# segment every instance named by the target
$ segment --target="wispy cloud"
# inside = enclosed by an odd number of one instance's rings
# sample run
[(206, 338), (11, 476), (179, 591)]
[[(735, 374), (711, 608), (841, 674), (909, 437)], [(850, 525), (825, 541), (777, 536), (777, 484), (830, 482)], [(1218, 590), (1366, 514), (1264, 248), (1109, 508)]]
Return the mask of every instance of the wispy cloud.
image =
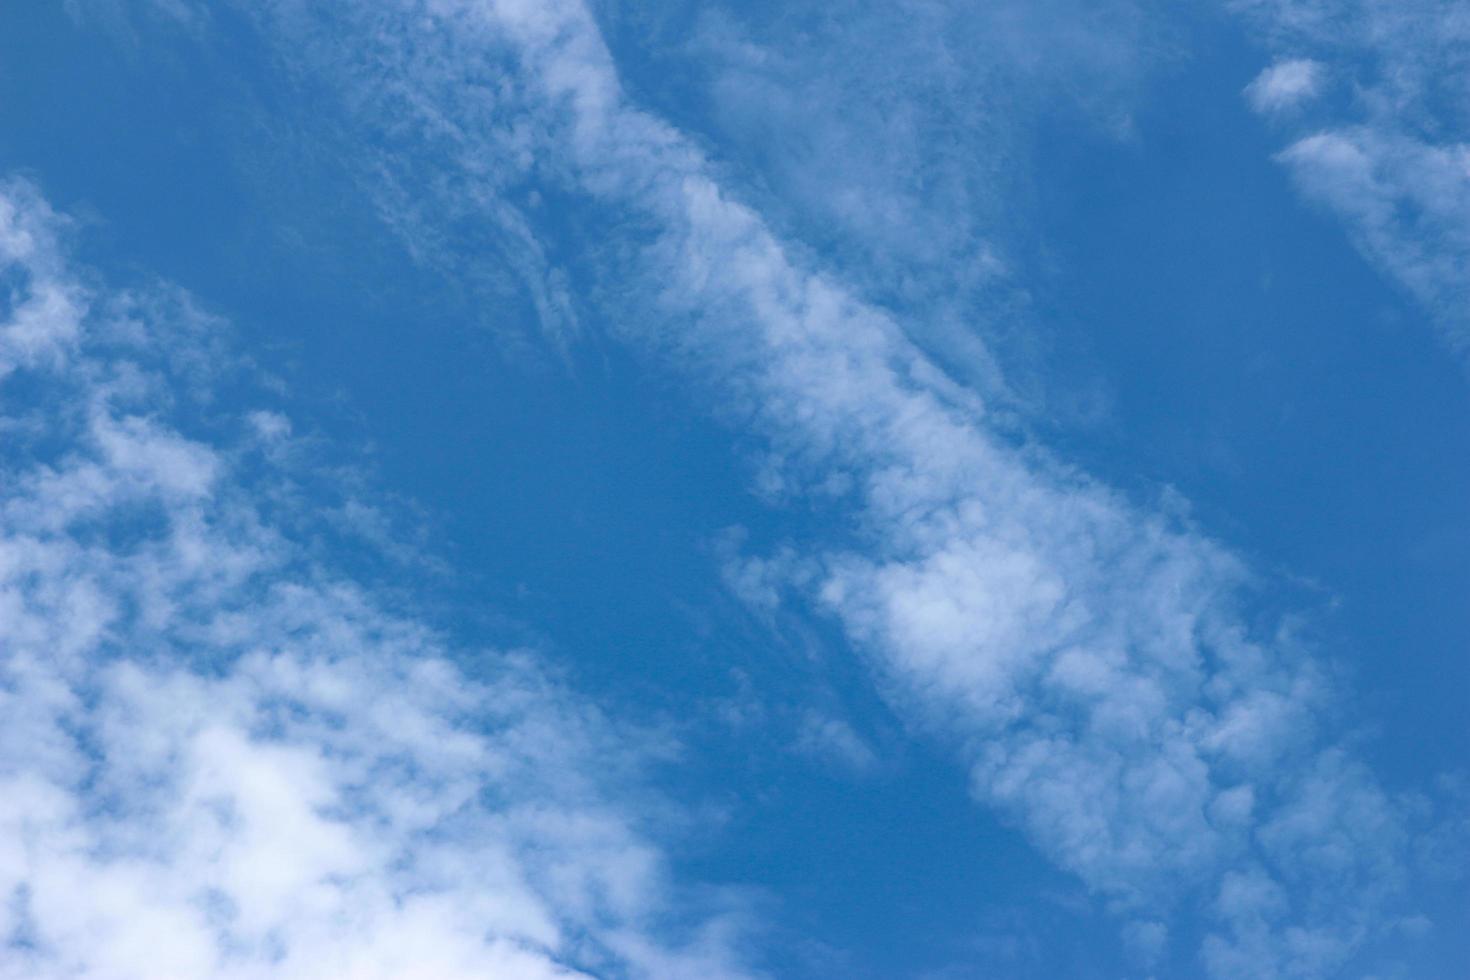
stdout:
[[(593, 16), (577, 3), (440, 4), (426, 33), (415, 8), (393, 24), (425, 45), (414, 59), (378, 65), (391, 84), (419, 93), (434, 116), (473, 118), (475, 99), (444, 85), (460, 69), (437, 67), (468, 45), (513, 54), (503, 105), (538, 153), (540, 177), (606, 213), (598, 246), (618, 295), (635, 295), (639, 316), (621, 325), (625, 337), (672, 358), (711, 392), (717, 411), (767, 440), (775, 490), (837, 514), (853, 534), (795, 542), (786, 554), (731, 573), (767, 606), (783, 592), (836, 619), (895, 704), (954, 746), (979, 800), (1015, 821), (1055, 863), (1077, 875), (1125, 917), (1143, 955), (1169, 956), (1168, 922), (1192, 909), (1207, 923), (1195, 953), (1215, 976), (1323, 976), (1341, 967), (1367, 940), (1394, 933), (1412, 868), (1413, 806), (1386, 791), (1329, 724), (1339, 697), (1329, 669), (1294, 637), (1290, 621), (1260, 627), (1243, 611), (1254, 579), (1241, 560), (1185, 522), (1128, 501), (995, 422), (975, 394), (951, 382), (911, 341), (901, 323), (783, 244), (758, 212), (732, 195), (694, 141), (628, 100)], [(461, 161), (427, 154), (413, 163), (454, 177), (457, 204), (495, 195), (503, 174), (477, 182)], [(498, 133), (487, 133), (486, 154), (500, 153)]]
[(1449, 346), (1463, 357), (1470, 356), (1470, 121), (1470, 14), (1456, 0), (1408, 0), (1398, 3), (1321, 3), (1314, 0), (1233, 0), (1229, 6), (1242, 12), (1271, 49), (1285, 57), (1246, 90), (1257, 108), (1277, 110), (1290, 88), (1290, 105), (1318, 92), (1325, 72), (1343, 89), (1343, 96), (1318, 113), (1300, 115), (1288, 129), (1293, 142), (1279, 155), (1305, 196), (1340, 216), (1362, 254), (1416, 297), (1438, 322)]
[(262, 452), (291, 438), (280, 406), (232, 415), (200, 399), (199, 333), (219, 351), (218, 320), (193, 321), (191, 307), (110, 292), (68, 263), (56, 237), (61, 222), (27, 184), (0, 186), (0, 345), (10, 376), (0, 389), (7, 430), (0, 508), (0, 975), (12, 977), (404, 977), (739, 976), (737, 916), (677, 887), (650, 833), (658, 803), (641, 785), (643, 768), (667, 748), (659, 737), (627, 731), (555, 681), (531, 654), (458, 651), (434, 628), (350, 578), (291, 531), (311, 517), (277, 486), (286, 478)]
[(803, 718), (796, 744), (797, 750), (833, 768), (860, 774), (871, 772), (880, 764), (878, 756), (862, 737), (842, 718), (815, 710), (809, 710)]
[[(1002, 0), (979, 5), (938, 0), (901, 6), (858, 0), (842, 4), (788, 3), (768, 11), (739, 4), (708, 3), (695, 31), (669, 55), (669, 37), (647, 45), (674, 76), (693, 75), (709, 111), (678, 115), (689, 136), (712, 148), (725, 177), (783, 241), (814, 249), (843, 271), (845, 285), (868, 301), (923, 312), (905, 324), (908, 334), (990, 399), (1076, 416), (1087, 399), (1059, 385), (1041, 368), (1053, 357), (1045, 316), (1037, 312), (1030, 273), (1046, 248), (1029, 220), (1048, 161), (1036, 138), (1046, 123), (1126, 141), (1133, 133), (1133, 110), (1148, 80), (1176, 49), (1166, 21), (1132, 0), (1079, 3), (1074, 0)], [(648, 69), (634, 75), (641, 89)], [(598, 9), (603, 22), (618, 17)]]
[(1264, 70), (1246, 87), (1245, 94), (1257, 112), (1278, 113), (1297, 107), (1316, 96), (1321, 91), (1323, 70), (1321, 64), (1310, 59), (1297, 58), (1278, 62)]

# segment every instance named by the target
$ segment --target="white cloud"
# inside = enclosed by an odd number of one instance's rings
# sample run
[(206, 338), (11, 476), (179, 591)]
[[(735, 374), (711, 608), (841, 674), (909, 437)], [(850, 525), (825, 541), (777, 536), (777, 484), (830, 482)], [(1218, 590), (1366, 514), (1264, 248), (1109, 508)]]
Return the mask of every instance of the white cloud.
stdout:
[[(48, 338), (19, 350), (10, 372), (29, 371), (25, 399), (0, 386), (4, 415), (40, 413), (46, 421), (6, 445), (0, 511), (0, 976), (19, 978), (487, 977), (712, 977), (745, 975), (735, 956), (734, 918), (677, 910), (678, 891), (639, 811), (652, 799), (637, 788), (639, 770), (659, 741), (625, 731), (556, 683), (526, 654), (477, 653), (470, 670), (440, 635), (330, 571), (331, 563), (264, 520), (258, 502), (289, 499), (235, 466), (238, 447), (187, 438), (171, 420), (176, 412), (201, 425), (206, 410), (187, 393), (199, 380), (169, 362), (192, 337), (163, 319), (135, 318), (123, 333), (88, 306), (54, 239), (57, 220), (29, 188), (10, 182), (0, 194), (0, 277), (14, 286), (0, 335)], [(256, 428), (281, 434), (279, 416), (255, 413)]]
[[(600, 259), (618, 295), (636, 294), (637, 315), (621, 326), (626, 338), (675, 359), (717, 399), (720, 411), (768, 441), (774, 463), (769, 483), (853, 530), (798, 543), (772, 559), (729, 562), (737, 587), (768, 609), (785, 589), (835, 617), (889, 695), (914, 721), (947, 739), (967, 767), (976, 797), (1024, 829), (1039, 849), (1126, 915), (1139, 946), (1158, 952), (1166, 920), (1187, 905), (1205, 914), (1209, 936), (1198, 953), (1217, 975), (1324, 975), (1336, 969), (1379, 927), (1404, 888), (1409, 817), (1368, 771), (1338, 751), (1325, 722), (1335, 695), (1325, 673), (1288, 633), (1248, 628), (1239, 606), (1253, 579), (1240, 560), (1193, 528), (1135, 505), (1023, 440), (921, 354), (898, 322), (784, 246), (760, 214), (728, 193), (694, 142), (626, 98), (594, 19), (579, 3), (440, 3), (426, 27), (418, 9), (372, 7), (372, 28), (416, 39), (374, 63), (390, 89), (415, 95), (414, 112), (466, 136), (451, 155), (425, 150), (410, 162), (433, 175), (428, 193), (448, 192), (455, 207), (505, 208), (507, 137), (536, 158), (539, 175), (607, 221)], [(494, 53), (504, 126), (478, 132), (480, 101), (454, 86), (478, 46)]]
[(807, 711), (803, 718), (797, 735), (796, 748), (816, 760), (858, 774), (871, 773), (879, 764), (878, 756), (863, 738), (842, 718), (812, 709)]
[(1245, 93), (1252, 106), (1259, 112), (1270, 114), (1294, 108), (1315, 97), (1320, 92), (1323, 72), (1321, 64), (1310, 59), (1297, 58), (1278, 62), (1263, 71), (1247, 86)]
[(0, 184), (0, 254), (11, 259), (7, 275), (0, 279), (0, 313), (5, 317), (0, 332), (0, 380), (18, 367), (55, 362), (75, 338), (84, 306), (79, 290), (61, 276), (54, 257), (54, 215), (21, 183), (9, 181)]
[[(977, 797), (1019, 823), (1043, 851), (1129, 914), (1166, 912), (1191, 895), (1210, 895), (1216, 926), (1206, 957), (1227, 975), (1231, 956), (1249, 956), (1258, 976), (1298, 968), (1317, 975), (1335, 968), (1363, 936), (1365, 920), (1399, 888), (1402, 838), (1395, 805), (1359, 766), (1329, 766), (1318, 719), (1330, 692), (1317, 669), (1285, 636), (1254, 637), (1243, 628), (1234, 603), (1249, 577), (1236, 559), (1192, 530), (1142, 511), (1033, 448), (1018, 448), (990, 427), (984, 409), (932, 367), (889, 316), (793, 258), (754, 212), (723, 191), (698, 151), (674, 130), (626, 102), (593, 20), (574, 3), (449, 7), (460, 38), (487, 31), (516, 46), (527, 77), (541, 84), (527, 111), (582, 192), (658, 231), (636, 265), (622, 268), (661, 302), (667, 321), (628, 327), (633, 338), (677, 352), (790, 461), (788, 486), (825, 486), (833, 473), (845, 474), (852, 489), (837, 502), (862, 529), (848, 546), (812, 543), (820, 572), (809, 594), (840, 620), (899, 704), (962, 747)], [(1275, 836), (1319, 791), (1356, 800), (1383, 819), (1365, 834), (1346, 826), (1348, 811), (1320, 808), (1318, 832), (1355, 841), (1331, 867), (1302, 856)], [(1263, 890), (1234, 887), (1248, 868), (1272, 884)], [(769, 602), (769, 572), (790, 562), (762, 565), (758, 593)]]
[(247, 420), (255, 433), (265, 443), (276, 443), (289, 437), (293, 428), (290, 419), (282, 413), (265, 410), (259, 410), (249, 413)]
[(1470, 142), (1436, 145), (1383, 127), (1370, 125), (1323, 131), (1299, 139), (1279, 155), (1305, 196), (1330, 208), (1345, 220), (1350, 234), (1362, 252), (1443, 317), (1450, 346), (1463, 355), (1470, 351), (1470, 330), (1465, 311), (1470, 309)]
[[(898, 296), (958, 320), (976, 306), (992, 307), (1017, 284), (1008, 282), (1003, 254), (1025, 233), (1011, 219), (1014, 199), (1030, 192), (1026, 125), (1043, 111), (1061, 111), (1106, 129), (1127, 129), (1128, 102), (1157, 55), (1154, 24), (1132, 0), (1080, 3), (1070, 0), (1006, 0), (979, 5), (937, 0), (918, 4), (847, 3), (839, 17), (813, 15), (819, 4), (787, 4), (774, 14), (708, 5), (677, 64), (704, 80), (712, 111), (698, 123), (719, 137), (725, 154), (756, 172), (755, 186), (771, 184), (773, 193), (756, 193), (765, 219), (861, 270), (861, 287), (875, 295)], [(964, 328), (956, 323), (951, 342), (958, 343)], [(984, 353), (974, 344), (965, 356)]]
[(1247, 91), (1259, 110), (1275, 111), (1278, 91), (1293, 104), (1314, 93), (1323, 71), (1348, 83), (1353, 100), (1311, 120), (1312, 129), (1298, 129), (1280, 159), (1289, 169), (1305, 196), (1337, 213), (1363, 256), (1407, 289), (1435, 318), (1450, 348), (1463, 357), (1470, 356), (1470, 146), (1470, 10), (1456, 0), (1326, 3), (1316, 0), (1233, 0), (1227, 5), (1243, 13), (1271, 48), (1288, 59), (1265, 71)]

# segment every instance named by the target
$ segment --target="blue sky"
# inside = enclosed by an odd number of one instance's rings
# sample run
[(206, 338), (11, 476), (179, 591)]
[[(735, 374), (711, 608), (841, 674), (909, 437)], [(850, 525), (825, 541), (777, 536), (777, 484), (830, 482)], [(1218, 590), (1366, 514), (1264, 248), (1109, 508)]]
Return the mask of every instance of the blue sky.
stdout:
[(1338, 2), (873, 4), (271, 3), (94, 2), (0, 12), (0, 647), (1, 975), (19, 977), (1441, 977), (1466, 960), (1470, 675), (1470, 162), (1469, 21), (1459, 4)]

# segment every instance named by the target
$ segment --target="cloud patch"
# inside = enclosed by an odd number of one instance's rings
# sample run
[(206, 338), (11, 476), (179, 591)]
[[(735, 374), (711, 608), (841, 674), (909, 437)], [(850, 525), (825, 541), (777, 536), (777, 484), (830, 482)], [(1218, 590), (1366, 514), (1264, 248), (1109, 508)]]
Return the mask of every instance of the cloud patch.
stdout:
[[(0, 385), (7, 438), (0, 498), (0, 977), (364, 977), (747, 977), (737, 954), (739, 910), (678, 911), (669, 901), (678, 892), (646, 815), (663, 806), (641, 786), (643, 768), (668, 750), (662, 739), (628, 731), (560, 685), (531, 654), (459, 650), (435, 629), (355, 581), (291, 533), (309, 514), (295, 511), (275, 466), (251, 456), (260, 442), (290, 439), (286, 415), (261, 409), (230, 421), (189, 396), (201, 377), (177, 374), (201, 323), (173, 323), (159, 311), (180, 308), (84, 288), (57, 241), (59, 220), (29, 186), (11, 181), (0, 190), (0, 274), (10, 288), (0, 332), (9, 375)], [(257, 438), (231, 442), (220, 433), (253, 429)]]
[(1415, 297), (1436, 321), (1448, 346), (1464, 359), (1470, 351), (1470, 163), (1470, 13), (1456, 0), (1405, 0), (1399, 3), (1320, 3), (1315, 0), (1235, 0), (1227, 5), (1245, 16), (1247, 22), (1280, 59), (1246, 89), (1254, 107), (1282, 121), (1318, 89), (1324, 72), (1345, 82), (1353, 98), (1294, 125), (1290, 144), (1279, 156), (1305, 197), (1338, 216), (1364, 257)]
[(1299, 107), (1318, 95), (1323, 85), (1323, 66), (1314, 60), (1297, 58), (1279, 62), (1264, 70), (1244, 89), (1247, 99), (1256, 111), (1265, 114), (1277, 113)]

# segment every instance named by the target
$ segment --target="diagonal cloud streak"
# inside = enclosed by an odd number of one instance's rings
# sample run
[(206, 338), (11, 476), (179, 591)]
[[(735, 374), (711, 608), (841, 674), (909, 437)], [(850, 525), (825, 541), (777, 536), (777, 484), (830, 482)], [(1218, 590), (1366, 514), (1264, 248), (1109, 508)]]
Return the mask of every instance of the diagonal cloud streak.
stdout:
[[(434, 119), (454, 121), (456, 152), (438, 164), (487, 198), (522, 179), (547, 181), (607, 211), (597, 255), (629, 310), (620, 327), (635, 343), (669, 356), (735, 424), (761, 434), (771, 448), (773, 488), (828, 508), (852, 532), (844, 541), (820, 540), (735, 574), (761, 596), (795, 593), (837, 619), (897, 705), (956, 745), (978, 800), (1011, 817), (1052, 860), (1078, 876), (1129, 920), (1129, 933), (1146, 955), (1172, 956), (1168, 927), (1183, 907), (1199, 909), (1207, 923), (1194, 951), (1212, 976), (1324, 976), (1335, 972), (1367, 942), (1397, 934), (1419, 832), (1415, 802), (1392, 796), (1332, 733), (1338, 694), (1329, 672), (1293, 637), (1290, 621), (1262, 630), (1244, 612), (1253, 577), (1241, 560), (1176, 517), (1141, 508), (1019, 438), (924, 357), (891, 315), (862, 301), (780, 243), (758, 214), (724, 191), (715, 168), (690, 139), (628, 100), (593, 16), (578, 3), (502, 1), (376, 7), (364, 18), (374, 35), (399, 39), (376, 66), (393, 88), (422, 94)], [(525, 160), (478, 183), (456, 161), (501, 157), (507, 131), (523, 141)], [(464, 77), (467, 50), (487, 81), (449, 92), (445, 77)], [(488, 106), (515, 121), (482, 134), (475, 128)]]
[[(730, 422), (763, 438), (772, 460), (761, 489), (824, 510), (842, 530), (745, 563), (730, 576), (766, 603), (795, 599), (834, 618), (895, 704), (955, 747), (979, 801), (1010, 817), (1057, 865), (1074, 873), (1121, 914), (1139, 950), (1164, 962), (1185, 947), (1215, 976), (1328, 976), (1370, 943), (1411, 932), (1415, 856), (1427, 847), (1422, 801), (1390, 793), (1344, 742), (1332, 669), (1294, 636), (1292, 619), (1262, 625), (1251, 611), (1255, 578), (1242, 560), (1175, 515), (1135, 504), (1035, 446), (922, 354), (903, 325), (777, 237), (764, 217), (730, 193), (697, 143), (628, 98), (594, 16), (579, 2), (437, 2), (358, 5), (319, 15), (291, 2), (257, 15), (289, 50), (328, 74), (372, 142), (362, 150), (383, 173), (384, 214), (417, 252), (467, 275), (475, 261), (432, 246), (476, 216), (514, 249), (541, 232), (522, 199), (539, 184), (598, 212), (587, 259), (625, 338), (670, 360)], [(1453, 299), (1463, 287), (1456, 146), (1404, 131), (1335, 128), (1302, 138), (1282, 158), (1323, 197), (1354, 220), (1363, 249), (1441, 310), (1456, 342)], [(1247, 94), (1262, 111), (1284, 120), (1320, 94), (1333, 76), (1312, 51), (1293, 50)], [(1270, 4), (1292, 31), (1342, 23), (1321, 4)], [(561, 296), (539, 244), (510, 263)], [(45, 344), (15, 342), (10, 358), (44, 358)]]

